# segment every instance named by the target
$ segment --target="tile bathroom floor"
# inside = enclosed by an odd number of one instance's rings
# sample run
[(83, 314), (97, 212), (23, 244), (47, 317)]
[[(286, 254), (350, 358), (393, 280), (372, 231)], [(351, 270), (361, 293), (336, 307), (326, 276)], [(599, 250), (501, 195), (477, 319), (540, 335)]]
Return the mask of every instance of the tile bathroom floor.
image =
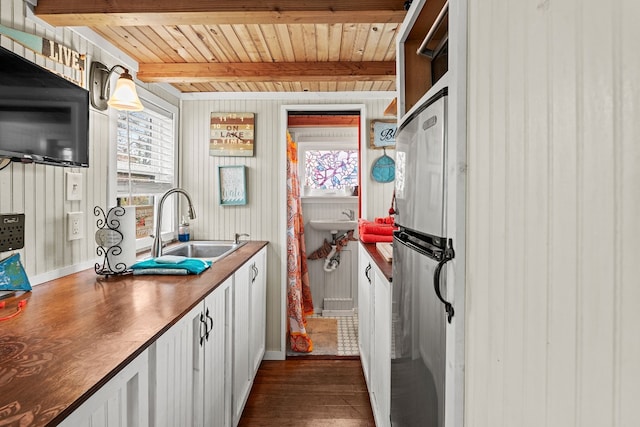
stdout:
[(311, 317), (321, 317), (329, 319), (336, 319), (338, 322), (338, 345), (337, 356), (359, 356), (358, 341), (358, 319), (357, 314), (353, 316), (338, 316), (334, 317), (314, 315)]

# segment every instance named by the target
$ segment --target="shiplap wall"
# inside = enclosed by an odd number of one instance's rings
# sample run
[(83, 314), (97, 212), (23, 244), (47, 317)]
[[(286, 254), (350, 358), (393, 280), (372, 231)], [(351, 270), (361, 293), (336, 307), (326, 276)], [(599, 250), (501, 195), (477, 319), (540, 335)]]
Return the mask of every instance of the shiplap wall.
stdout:
[[(363, 104), (366, 108), (367, 119), (383, 118), (383, 112), (393, 97), (386, 99), (322, 99), (306, 100), (301, 98), (293, 101), (260, 99), (250, 100), (186, 100), (182, 102), (181, 163), (181, 185), (191, 193), (199, 217), (191, 223), (193, 239), (232, 239), (235, 233), (249, 233), (252, 240), (266, 240), (270, 242), (268, 251), (267, 316), (267, 350), (279, 351), (281, 344), (281, 268), (284, 231), (280, 229), (280, 220), (286, 213), (281, 211), (281, 190), (283, 185), (280, 178), (283, 158), (280, 123), (281, 105), (315, 104)], [(235, 157), (210, 157), (208, 150), (210, 112), (255, 112), (255, 155), (249, 158)], [(218, 188), (217, 169), (218, 165), (246, 165), (248, 204), (244, 206), (220, 206), (218, 202)], [(369, 165), (364, 164), (363, 175), (369, 187), (366, 210), (369, 217), (386, 215), (393, 190), (393, 185), (375, 183), (369, 177)], [(374, 159), (379, 151), (366, 148), (369, 159)]]
[(639, 426), (640, 422), (640, 172), (640, 31), (640, 3), (636, 0), (574, 0), (552, 1), (469, 0), (468, 262), (466, 296), (466, 360), (465, 425), (471, 427), (592, 427)]
[[(95, 259), (95, 243), (92, 235), (95, 225), (93, 207), (97, 205), (104, 206), (107, 198), (106, 174), (108, 155), (108, 116), (101, 112), (90, 110), (90, 167), (74, 169), (32, 164), (12, 164), (0, 172), (0, 213), (25, 213), (25, 247), (20, 252), (28, 275), (33, 279), (52, 271), (63, 270)], [(24, 2), (20, 0), (0, 0), (0, 21), (3, 25), (53, 40), (96, 59), (100, 59), (100, 50), (69, 30), (44, 28), (25, 18)], [(38, 55), (2, 36), (2, 46), (19, 54), (40, 65), (64, 73), (65, 69), (62, 65)], [(81, 201), (65, 201), (65, 172), (72, 170), (83, 174), (83, 197)], [(67, 241), (66, 213), (72, 211), (84, 211), (85, 238), (73, 241)]]
[[(96, 256), (96, 245), (93, 237), (96, 219), (93, 213), (94, 206), (106, 207), (116, 201), (108, 195), (107, 173), (110, 154), (109, 145), (114, 137), (115, 126), (110, 120), (108, 111), (98, 111), (90, 108), (89, 148), (90, 152), (89, 168), (68, 168), (31, 164), (12, 164), (0, 172), (0, 213), (25, 213), (25, 247), (20, 251), (23, 263), (31, 281), (36, 283), (92, 266)], [(119, 63), (110, 54), (71, 30), (41, 25), (28, 18), (23, 0), (0, 0), (0, 23), (5, 26), (53, 40), (87, 55), (87, 69), (93, 59), (109, 65)], [(66, 69), (60, 64), (36, 54), (2, 35), (0, 41), (2, 46), (40, 65), (64, 74)], [(68, 170), (83, 174), (83, 196), (81, 201), (66, 201), (65, 188), (65, 174)], [(67, 241), (67, 212), (84, 212), (85, 238), (73, 241)], [(178, 99), (156, 85), (143, 85), (146, 89), (177, 105)], [(0, 257), (9, 255), (2, 253)]]

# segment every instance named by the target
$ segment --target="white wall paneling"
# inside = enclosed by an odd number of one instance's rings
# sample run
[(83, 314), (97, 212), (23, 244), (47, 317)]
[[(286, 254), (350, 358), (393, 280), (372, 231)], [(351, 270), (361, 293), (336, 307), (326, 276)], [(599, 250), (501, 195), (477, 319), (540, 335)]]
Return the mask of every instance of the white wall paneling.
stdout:
[[(21, 252), (26, 271), (32, 280), (37, 284), (37, 277), (55, 271), (89, 262), (95, 258), (95, 243), (91, 235), (95, 229), (93, 211), (94, 205), (104, 205), (106, 200), (107, 136), (106, 124), (108, 120), (105, 114), (92, 110), (90, 114), (90, 168), (74, 169), (83, 175), (84, 191), (82, 201), (66, 201), (64, 189), (66, 168), (31, 164), (12, 164), (0, 173), (0, 213), (15, 212), (25, 214), (25, 247)], [(57, 41), (91, 57), (99, 57), (99, 50), (69, 30), (42, 27), (25, 18), (23, 1), (0, 0), (0, 22), (9, 27), (46, 37)], [(2, 46), (39, 64), (64, 74), (65, 70), (62, 65), (37, 55), (6, 37), (1, 36)], [(84, 211), (85, 238), (69, 242), (66, 238), (66, 214), (70, 211)]]
[(640, 92), (640, 55), (634, 41), (640, 40), (640, 3), (634, 0), (599, 1), (583, 0), (523, 2), (469, 0), (469, 120), (468, 243), (465, 426), (499, 426), (616, 427), (637, 425), (640, 413), (637, 403), (640, 392), (640, 341), (636, 332), (640, 317), (640, 262), (640, 225), (639, 118)]

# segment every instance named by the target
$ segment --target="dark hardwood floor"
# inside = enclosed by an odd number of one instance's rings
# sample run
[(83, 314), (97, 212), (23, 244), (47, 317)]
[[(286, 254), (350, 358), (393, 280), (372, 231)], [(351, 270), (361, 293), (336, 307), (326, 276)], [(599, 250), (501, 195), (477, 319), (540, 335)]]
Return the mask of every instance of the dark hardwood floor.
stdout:
[(360, 360), (289, 360), (283, 361), (263, 361), (254, 381), (253, 387), (238, 426), (245, 427), (371, 427), (375, 426), (368, 393), (361, 366)]

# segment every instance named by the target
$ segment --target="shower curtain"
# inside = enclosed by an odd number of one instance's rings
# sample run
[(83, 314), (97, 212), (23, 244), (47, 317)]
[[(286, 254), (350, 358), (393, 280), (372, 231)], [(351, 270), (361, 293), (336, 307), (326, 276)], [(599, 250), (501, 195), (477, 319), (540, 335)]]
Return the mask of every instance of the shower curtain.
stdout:
[(306, 317), (314, 312), (308, 274), (304, 236), (304, 229), (300, 193), (300, 188), (297, 170), (297, 145), (287, 131), (287, 277), (287, 311), (290, 347), (292, 351), (305, 353), (313, 351), (313, 344), (306, 332)]

